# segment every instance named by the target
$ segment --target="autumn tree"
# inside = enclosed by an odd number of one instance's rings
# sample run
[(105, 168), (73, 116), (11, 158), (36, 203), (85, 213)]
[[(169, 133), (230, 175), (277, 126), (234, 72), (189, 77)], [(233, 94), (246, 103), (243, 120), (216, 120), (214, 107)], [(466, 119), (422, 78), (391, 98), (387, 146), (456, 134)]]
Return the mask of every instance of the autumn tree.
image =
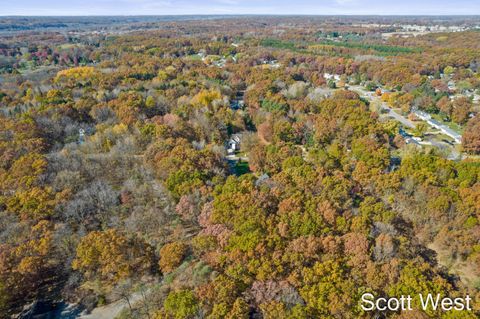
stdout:
[(11, 304), (23, 299), (29, 300), (36, 295), (36, 291), (44, 282), (49, 280), (54, 277), (54, 267), (60, 262), (54, 258), (56, 252), (54, 240), (53, 222), (42, 220), (30, 227), (20, 243), (0, 244), (0, 305), (9, 309)]
[(170, 293), (165, 300), (163, 305), (166, 317), (159, 317), (162, 318), (168, 318), (183, 319), (194, 318), (198, 311), (199, 307), (197, 299), (193, 292), (189, 290), (181, 290)]
[(462, 124), (466, 122), (470, 113), (472, 109), (472, 103), (470, 99), (462, 96), (462, 97), (457, 98), (453, 101), (453, 105), (452, 118), (456, 123)]
[(466, 152), (474, 154), (480, 154), (480, 117), (477, 115), (469, 120), (462, 138), (462, 142), (463, 148)]
[(114, 229), (110, 229), (105, 231), (95, 231), (91, 232), (82, 238), (76, 249), (76, 256), (72, 264), (73, 269), (81, 271), (87, 279), (100, 279), (106, 282), (116, 282), (122, 279), (148, 272), (152, 264), (152, 248), (141, 239), (134, 237), (129, 237)]
[(169, 243), (164, 245), (160, 250), (160, 256), (159, 265), (162, 272), (167, 273), (172, 271), (179, 266), (185, 257), (187, 252), (187, 247), (184, 243), (180, 242)]
[(67, 86), (72, 87), (78, 85), (84, 85), (96, 79), (98, 72), (94, 67), (86, 66), (80, 66), (82, 67), (77, 67), (63, 70), (58, 72), (54, 80), (55, 83), (65, 83)]

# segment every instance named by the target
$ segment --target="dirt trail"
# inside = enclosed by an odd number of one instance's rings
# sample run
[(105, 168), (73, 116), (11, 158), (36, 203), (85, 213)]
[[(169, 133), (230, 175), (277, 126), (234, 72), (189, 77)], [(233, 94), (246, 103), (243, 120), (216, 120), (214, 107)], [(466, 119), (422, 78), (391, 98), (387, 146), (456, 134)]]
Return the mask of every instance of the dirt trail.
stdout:
[[(107, 305), (100, 307), (95, 308), (90, 314), (86, 315), (81, 315), (77, 318), (84, 319), (112, 319), (119, 315), (123, 310), (128, 308), (128, 302), (124, 299), (122, 299)], [(142, 294), (138, 291), (130, 296), (129, 300), (132, 305), (138, 302), (142, 299)]]
[(448, 252), (440, 247), (438, 243), (433, 242), (426, 246), (430, 249), (434, 250), (437, 254), (437, 260), (439, 264), (445, 267), (452, 273), (458, 276), (463, 283), (468, 286), (472, 287), (478, 282), (479, 278), (475, 273), (477, 273), (473, 265), (461, 260), (457, 258), (453, 261), (449, 256)]

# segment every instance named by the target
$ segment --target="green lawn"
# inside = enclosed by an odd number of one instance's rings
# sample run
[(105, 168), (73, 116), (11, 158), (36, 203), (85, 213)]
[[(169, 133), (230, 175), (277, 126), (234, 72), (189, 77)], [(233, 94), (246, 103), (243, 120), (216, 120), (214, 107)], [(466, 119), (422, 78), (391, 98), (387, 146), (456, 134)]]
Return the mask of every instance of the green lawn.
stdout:
[(353, 41), (341, 41), (323, 40), (319, 42), (305, 43), (300, 43), (293, 41), (284, 41), (276, 39), (265, 39), (260, 42), (262, 46), (288, 50), (301, 53), (306, 53), (315, 54), (307, 49), (302, 48), (302, 46), (317, 45), (324, 45), (334, 47), (342, 47), (362, 50), (366, 53), (373, 51), (377, 53), (380, 56), (384, 56), (402, 54), (415, 53), (422, 52), (422, 50), (418, 48), (414, 48), (380, 44), (370, 44)]
[(444, 121), (441, 115), (439, 114), (431, 114), (432, 118), (443, 124), (447, 126), (451, 129), (460, 134), (463, 134), (464, 128), (460, 125), (451, 121), (449, 122)]
[(237, 176), (240, 176), (244, 174), (250, 173), (250, 171), (249, 167), (248, 162), (244, 161), (238, 161), (235, 167), (235, 172)]
[(201, 60), (201, 56), (200, 56), (197, 54), (191, 54), (193, 55), (189, 55), (184, 58), (186, 59), (195, 61), (199, 61)]

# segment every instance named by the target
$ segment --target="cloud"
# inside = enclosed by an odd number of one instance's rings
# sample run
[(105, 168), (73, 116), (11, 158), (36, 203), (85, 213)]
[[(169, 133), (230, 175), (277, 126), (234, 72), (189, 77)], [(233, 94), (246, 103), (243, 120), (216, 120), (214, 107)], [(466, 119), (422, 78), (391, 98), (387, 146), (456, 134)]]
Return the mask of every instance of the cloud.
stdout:
[(216, 2), (220, 3), (218, 4), (233, 5), (239, 5), (240, 3), (239, 1), (235, 0), (217, 0)]
[(54, 0), (0, 0), (1, 15), (134, 15), (207, 14), (229, 13), (234, 14), (378, 14), (396, 14), (400, 15), (417, 14), (480, 14), (480, 0), (458, 0), (454, 2), (450, 0), (407, 0), (397, 1), (371, 0), (264, 0), (138, 0), (86, 0), (76, 1)]
[(341, 6), (346, 5), (352, 4), (358, 1), (354, 0), (335, 0), (335, 2), (339, 5), (343, 5)]

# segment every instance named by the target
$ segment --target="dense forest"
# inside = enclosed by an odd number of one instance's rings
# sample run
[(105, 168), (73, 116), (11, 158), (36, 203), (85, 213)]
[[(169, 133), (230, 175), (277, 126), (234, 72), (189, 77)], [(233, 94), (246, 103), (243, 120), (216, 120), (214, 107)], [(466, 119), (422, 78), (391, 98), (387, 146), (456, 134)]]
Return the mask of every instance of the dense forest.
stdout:
[[(339, 318), (479, 318), (480, 305), (473, 303), (474, 311), (451, 312), (414, 310), (410, 312), (363, 312), (358, 301), (365, 292), (388, 296), (424, 293), (480, 298), (480, 120), (477, 96), (480, 88), (480, 31), (427, 33), (416, 37), (381, 37), (392, 27), (368, 26), (336, 19), (238, 18), (212, 20), (166, 21), (149, 30), (99, 33), (50, 30), (3, 34), (0, 43), (0, 318), (6, 318), (29, 310), (35, 302), (68, 303), (86, 312), (121, 299), (126, 303), (117, 318)], [(455, 144), (414, 116), (425, 113), (462, 136), (461, 144)], [(381, 103), (413, 123), (413, 129), (386, 115)], [(363, 87), (373, 99), (366, 99), (356, 87)], [(408, 135), (423, 141), (410, 143)]]

